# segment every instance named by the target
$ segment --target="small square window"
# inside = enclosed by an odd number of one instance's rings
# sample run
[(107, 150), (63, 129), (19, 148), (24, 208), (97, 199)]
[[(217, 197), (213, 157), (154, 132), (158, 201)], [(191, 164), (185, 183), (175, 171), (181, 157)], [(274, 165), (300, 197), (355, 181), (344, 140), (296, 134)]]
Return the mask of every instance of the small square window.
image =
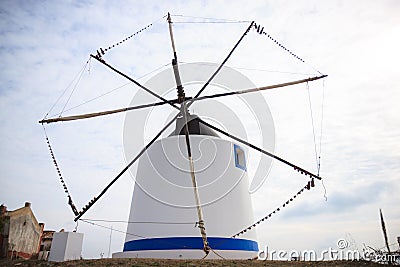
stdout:
[(244, 150), (240, 147), (238, 145), (234, 144), (234, 152), (235, 162), (235, 166), (245, 171), (247, 170), (246, 167), (246, 163), (245, 154)]

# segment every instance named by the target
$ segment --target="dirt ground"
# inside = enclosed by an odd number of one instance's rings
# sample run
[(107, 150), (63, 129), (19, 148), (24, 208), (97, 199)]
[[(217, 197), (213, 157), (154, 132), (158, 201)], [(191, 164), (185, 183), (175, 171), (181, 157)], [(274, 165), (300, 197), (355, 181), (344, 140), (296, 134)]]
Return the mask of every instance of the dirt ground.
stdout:
[(220, 267), (224, 266), (245, 267), (245, 266), (254, 267), (268, 266), (275, 267), (285, 266), (304, 267), (324, 266), (331, 267), (347, 266), (351, 267), (366, 266), (366, 267), (373, 266), (383, 266), (377, 263), (362, 261), (325, 261), (315, 262), (317, 261), (309, 262), (271, 261), (249, 260), (180, 260), (158, 259), (97, 259), (95, 260), (86, 260), (70, 261), (59, 263), (35, 260), (0, 260), (0, 266), (3, 267), (19, 266), (24, 267), (43, 266), (41, 267), (50, 266), (58, 266), (62, 267), (66, 266), (70, 267), (79, 266), (106, 266), (110, 267), (114, 266), (123, 267), (133, 267), (156, 266), (162, 267), (171, 266), (190, 267), (203, 266), (208, 267), (215, 266)]

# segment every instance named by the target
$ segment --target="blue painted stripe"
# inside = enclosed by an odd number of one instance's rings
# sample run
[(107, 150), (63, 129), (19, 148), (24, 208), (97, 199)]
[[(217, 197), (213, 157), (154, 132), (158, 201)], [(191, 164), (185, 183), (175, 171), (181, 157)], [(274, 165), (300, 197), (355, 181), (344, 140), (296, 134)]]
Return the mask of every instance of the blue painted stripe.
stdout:
[[(123, 251), (159, 250), (168, 250), (191, 249), (203, 249), (203, 242), (201, 237), (166, 237), (162, 238), (153, 238), (141, 239), (129, 241), (125, 243)], [(231, 238), (215, 237), (208, 237), (207, 239), (211, 248), (218, 250), (228, 250), (251, 251), (258, 251), (258, 243), (252, 240)]]

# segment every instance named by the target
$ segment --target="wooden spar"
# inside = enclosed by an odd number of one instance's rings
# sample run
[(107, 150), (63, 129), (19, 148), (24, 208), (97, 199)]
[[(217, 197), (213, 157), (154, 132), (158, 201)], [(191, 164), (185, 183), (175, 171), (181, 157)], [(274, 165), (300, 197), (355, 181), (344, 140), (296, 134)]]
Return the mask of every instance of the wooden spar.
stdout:
[(185, 95), (184, 91), (180, 77), (179, 71), (178, 64), (176, 49), (173, 35), (172, 26), (172, 22), (169, 12), (168, 14), (167, 21), (168, 21), (170, 37), (173, 51), (173, 55), (174, 57), (172, 60), (172, 65), (174, 73), (174, 75), (177, 87), (178, 103), (181, 103), (185, 101)]
[(179, 110), (179, 107), (178, 107), (173, 104), (169, 102), (161, 96), (155, 93), (138, 82), (134, 79), (130, 77), (124, 73), (120, 71), (104, 61), (104, 60), (96, 56), (92, 55), (90, 55), (91, 57), (95, 59), (99, 62), (106, 66), (110, 69), (132, 82), (136, 85), (155, 97), (169, 104), (173, 107)]
[(171, 17), (169, 12), (167, 16), (167, 21), (168, 21), (170, 37), (173, 51), (174, 57), (174, 59), (177, 59), (176, 51), (173, 35), (172, 26), (172, 22)]
[(65, 121), (70, 121), (74, 120), (85, 119), (100, 116), (108, 115), (117, 113), (122, 112), (124, 112), (128, 110), (128, 108), (123, 108), (121, 109), (111, 110), (107, 111), (92, 113), (77, 115), (69, 116), (65, 117), (61, 117), (48, 119), (44, 119), (38, 122), (42, 124), (44, 123), (48, 123), (47, 124), (56, 122)]
[(202, 237), (203, 245), (203, 249), (207, 256), (211, 249), (208, 242), (205, 227), (199, 194), (195, 174), (194, 163), (193, 161), (190, 142), (188, 122), (188, 112), (187, 103), (185, 100), (185, 95), (183, 87), (181, 81), (178, 67), (177, 56), (173, 35), (171, 18), (169, 12), (167, 20), (169, 25), (169, 29), (170, 35), (173, 51), (174, 57), (172, 60), (172, 64), (176, 83), (178, 96), (178, 102), (181, 103), (181, 114), (184, 118), (185, 122), (184, 133), (185, 131), (185, 139), (187, 150), (191, 177), (195, 200), (198, 218), (198, 226)]
[(300, 80), (290, 82), (279, 84), (268, 86), (258, 88), (250, 89), (245, 90), (237, 91), (237, 94), (241, 94), (246, 93), (257, 91), (267, 90), (276, 88), (289, 86), (301, 83), (309, 82), (317, 80), (323, 78), (327, 77), (327, 75), (320, 75), (322, 76), (318, 76)]
[(280, 161), (292, 167), (297, 171), (312, 178), (315, 178), (319, 180), (323, 179), (321, 177), (310, 172), (306, 170), (275, 155), (250, 143), (246, 141), (224, 131), (210, 124), (199, 118), (198, 117), (199, 122), (210, 128), (227, 136), (233, 139), (262, 153), (270, 157)]
[(317, 76), (305, 79), (293, 81), (291, 82), (283, 83), (267, 86), (261, 87), (242, 90), (237, 91), (218, 94), (207, 96), (199, 97), (188, 100), (190, 102), (192, 102), (207, 99), (215, 98), (225, 96), (233, 95), (237, 95), (254, 92), (260, 91), (269, 90), (277, 88), (285, 87), (298, 84), (314, 81), (323, 78), (327, 77), (327, 75), (323, 75), (321, 76)]
[[(207, 81), (194, 97), (195, 98), (199, 97), (200, 95), (214, 78), (219, 72), (228, 60), (240, 43), (244, 38), (250, 30), (253, 25), (254, 25), (254, 21), (252, 21), (248, 27), (237, 42), (224, 60), (217, 69), (210, 77)], [(192, 102), (188, 102), (188, 107), (190, 106)]]
[[(63, 121), (69, 121), (83, 119), (91, 118), (101, 116), (122, 112), (144, 108), (163, 105), (168, 103), (169, 104), (173, 104), (179, 102), (175, 99), (173, 100), (168, 100), (151, 104), (147, 104), (131, 107), (112, 110), (102, 112), (82, 114), (83, 115), (77, 115), (62, 117), (41, 120), (38, 122), (42, 124), (45, 123), (51, 123)], [(298, 84), (317, 80), (323, 78), (327, 77), (327, 75), (321, 75), (323, 76), (318, 76), (300, 80), (284, 83), (267, 86), (236, 91), (200, 97), (194, 98), (186, 100), (191, 103), (195, 101), (221, 97), (225, 96), (236, 95), (254, 92), (258, 91), (269, 90)]]
[(119, 174), (105, 187), (99, 195), (93, 198), (79, 213), (79, 215), (73, 220), (75, 221), (79, 220), (87, 211), (89, 209), (96, 203), (117, 180), (135, 163), (141, 156), (161, 135), (176, 119), (178, 117), (179, 113), (172, 119), (172, 120), (168, 122), (152, 140), (145, 146)]
[(47, 119), (44, 119), (38, 122), (42, 124), (45, 123), (48, 123), (46, 124), (63, 121), (68, 121), (84, 119), (90, 118), (107, 115), (133, 110), (150, 107), (163, 105), (169, 103), (177, 103), (177, 100), (168, 100), (165, 102), (158, 102), (150, 104), (145, 104), (137, 106), (130, 107), (111, 110), (100, 112), (77, 115)]

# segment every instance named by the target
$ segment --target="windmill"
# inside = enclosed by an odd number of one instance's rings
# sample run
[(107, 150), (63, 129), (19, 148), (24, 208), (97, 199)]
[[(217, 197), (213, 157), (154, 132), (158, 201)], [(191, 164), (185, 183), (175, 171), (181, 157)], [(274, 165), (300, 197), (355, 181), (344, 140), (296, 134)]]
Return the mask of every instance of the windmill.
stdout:
[[(241, 90), (204, 96), (200, 95), (220, 71), (250, 30), (254, 29), (261, 35), (265, 35), (286, 51), (299, 60), (305, 62), (266, 33), (264, 28), (252, 21), (226, 57), (206, 82), (193, 97), (187, 97), (181, 81), (173, 32), (171, 17), (168, 13), (167, 18), (173, 54), (172, 68), (176, 84), (177, 99), (167, 100), (111, 65), (103, 57), (108, 49), (99, 49), (91, 58), (132, 82), (140, 88), (160, 100), (159, 102), (94, 113), (45, 119), (38, 122), (42, 124), (85, 119), (145, 108), (169, 105), (178, 110), (176, 114), (110, 182), (104, 189), (79, 211), (76, 207), (68, 190), (60, 171), (47, 135), (46, 137), (52, 158), (68, 198), (68, 202), (75, 216), (75, 221), (79, 220), (135, 162), (139, 161), (129, 220), (137, 222), (128, 226), (123, 252), (115, 254), (115, 257), (190, 258), (214, 257), (229, 258), (254, 258), (258, 251), (257, 238), (253, 228), (281, 209), (279, 208), (253, 224), (253, 214), (250, 195), (248, 191), (248, 181), (246, 161), (246, 147), (253, 149), (287, 165), (309, 178), (305, 186), (289, 200), (283, 204), (283, 208), (305, 190), (314, 187), (314, 179), (322, 180), (320, 176), (271, 153), (207, 122), (189, 111), (190, 106), (197, 101), (234, 95), (238, 95), (267, 90), (315, 81), (327, 77), (322, 74), (314, 77), (256, 88), (249, 88)], [(207, 164), (213, 155), (206, 153), (201, 154), (198, 148), (204, 140), (211, 140), (216, 149), (217, 154), (212, 164)], [(175, 130), (167, 137), (159, 138), (175, 122)], [(183, 227), (181, 222), (195, 222), (196, 227)], [(170, 158), (163, 156), (163, 149), (167, 150)], [(230, 140), (223, 139), (219, 135), (230, 138)], [(181, 165), (186, 165), (180, 169), (176, 167)]]

